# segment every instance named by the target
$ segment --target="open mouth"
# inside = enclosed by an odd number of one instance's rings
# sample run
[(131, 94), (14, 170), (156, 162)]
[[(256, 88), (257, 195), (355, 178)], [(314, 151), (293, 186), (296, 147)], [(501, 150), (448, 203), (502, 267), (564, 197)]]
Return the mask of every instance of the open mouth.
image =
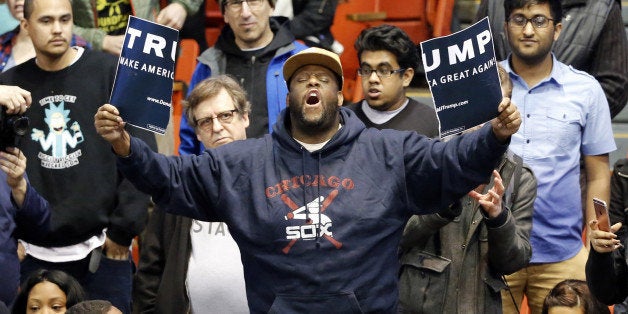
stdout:
[(378, 97), (381, 93), (380, 90), (372, 88), (368, 90), (368, 95), (370, 98), (374, 98)]
[(316, 91), (310, 91), (306, 100), (306, 104), (311, 105), (315, 105), (319, 103), (320, 101), (320, 94)]

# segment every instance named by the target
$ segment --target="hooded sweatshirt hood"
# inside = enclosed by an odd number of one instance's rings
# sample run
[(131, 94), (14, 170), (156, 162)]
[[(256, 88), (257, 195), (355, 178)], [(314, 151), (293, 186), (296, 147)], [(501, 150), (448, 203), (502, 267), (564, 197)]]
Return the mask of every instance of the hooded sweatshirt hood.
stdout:
[[(356, 139), (365, 128), (365, 125), (357, 117), (354, 112), (345, 108), (341, 107), (338, 108), (340, 116), (340, 122), (343, 126), (329, 141), (321, 150), (320, 150), (311, 154), (318, 153), (324, 154), (330, 151), (342, 150), (342, 146), (346, 143), (349, 143)], [(286, 107), (281, 113), (276, 123), (273, 127), (273, 136), (276, 141), (287, 148), (287, 149), (296, 153), (305, 150), (292, 136), (290, 132), (291, 127), (290, 114), (290, 108)], [(352, 122), (347, 123), (348, 119)]]

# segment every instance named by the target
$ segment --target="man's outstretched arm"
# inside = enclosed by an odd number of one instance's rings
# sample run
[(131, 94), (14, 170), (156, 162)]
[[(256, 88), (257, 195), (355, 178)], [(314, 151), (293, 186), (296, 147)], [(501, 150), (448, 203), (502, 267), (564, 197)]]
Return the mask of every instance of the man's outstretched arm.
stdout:
[(130, 153), (130, 134), (124, 129), (125, 123), (120, 116), (117, 108), (109, 104), (105, 104), (99, 108), (94, 117), (95, 120), (94, 125), (98, 134), (111, 144), (114, 151), (118, 156), (128, 156)]

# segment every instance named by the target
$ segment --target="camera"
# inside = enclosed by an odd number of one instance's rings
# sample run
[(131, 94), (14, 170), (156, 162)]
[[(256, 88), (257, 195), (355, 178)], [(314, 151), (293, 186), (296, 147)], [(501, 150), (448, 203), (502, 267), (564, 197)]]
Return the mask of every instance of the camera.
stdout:
[(28, 131), (30, 123), (28, 117), (21, 115), (17, 115), (7, 114), (5, 106), (0, 106), (0, 151), (5, 151), (7, 147), (18, 147), (19, 138), (25, 135)]

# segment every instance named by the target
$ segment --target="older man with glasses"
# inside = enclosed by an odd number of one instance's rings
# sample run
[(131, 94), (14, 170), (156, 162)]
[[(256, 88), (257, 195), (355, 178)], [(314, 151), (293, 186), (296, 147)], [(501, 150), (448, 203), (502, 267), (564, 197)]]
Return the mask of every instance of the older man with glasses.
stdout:
[(349, 106), (367, 126), (382, 129), (414, 130), (429, 137), (439, 137), (439, 130), (435, 110), (431, 107), (406, 96), (406, 89), (413, 78), (420, 59), (415, 45), (404, 31), (397, 27), (389, 25), (383, 25), (363, 30), (356, 41), (355, 45), (360, 65), (357, 73), (361, 78), (362, 86), (364, 93), (364, 99)]
[[(254, 138), (269, 133), (281, 109), (285, 108), (287, 89), (281, 69), (286, 59), (307, 47), (294, 40), (294, 36), (287, 27), (288, 18), (282, 17), (271, 17), (276, 0), (218, 0), (226, 24), (215, 45), (202, 53), (190, 83), (190, 91), (199, 82), (206, 78), (222, 74), (232, 75), (244, 88), (252, 101), (251, 124), (247, 130), (247, 137)], [(180, 130), (179, 154), (199, 154), (205, 148), (192, 128), (187, 122), (188, 117), (184, 115)]]
[[(240, 252), (225, 222), (211, 222), (195, 220), (185, 217), (168, 214), (158, 207), (151, 215), (142, 244), (139, 265), (134, 284), (134, 313), (186, 313), (190, 308), (192, 313), (249, 313), (248, 308)], [(249, 125), (249, 115), (251, 107), (241, 86), (230, 77), (223, 75), (201, 81), (190, 94), (185, 103), (187, 117), (199, 140), (209, 149), (246, 138), (246, 129)]]

